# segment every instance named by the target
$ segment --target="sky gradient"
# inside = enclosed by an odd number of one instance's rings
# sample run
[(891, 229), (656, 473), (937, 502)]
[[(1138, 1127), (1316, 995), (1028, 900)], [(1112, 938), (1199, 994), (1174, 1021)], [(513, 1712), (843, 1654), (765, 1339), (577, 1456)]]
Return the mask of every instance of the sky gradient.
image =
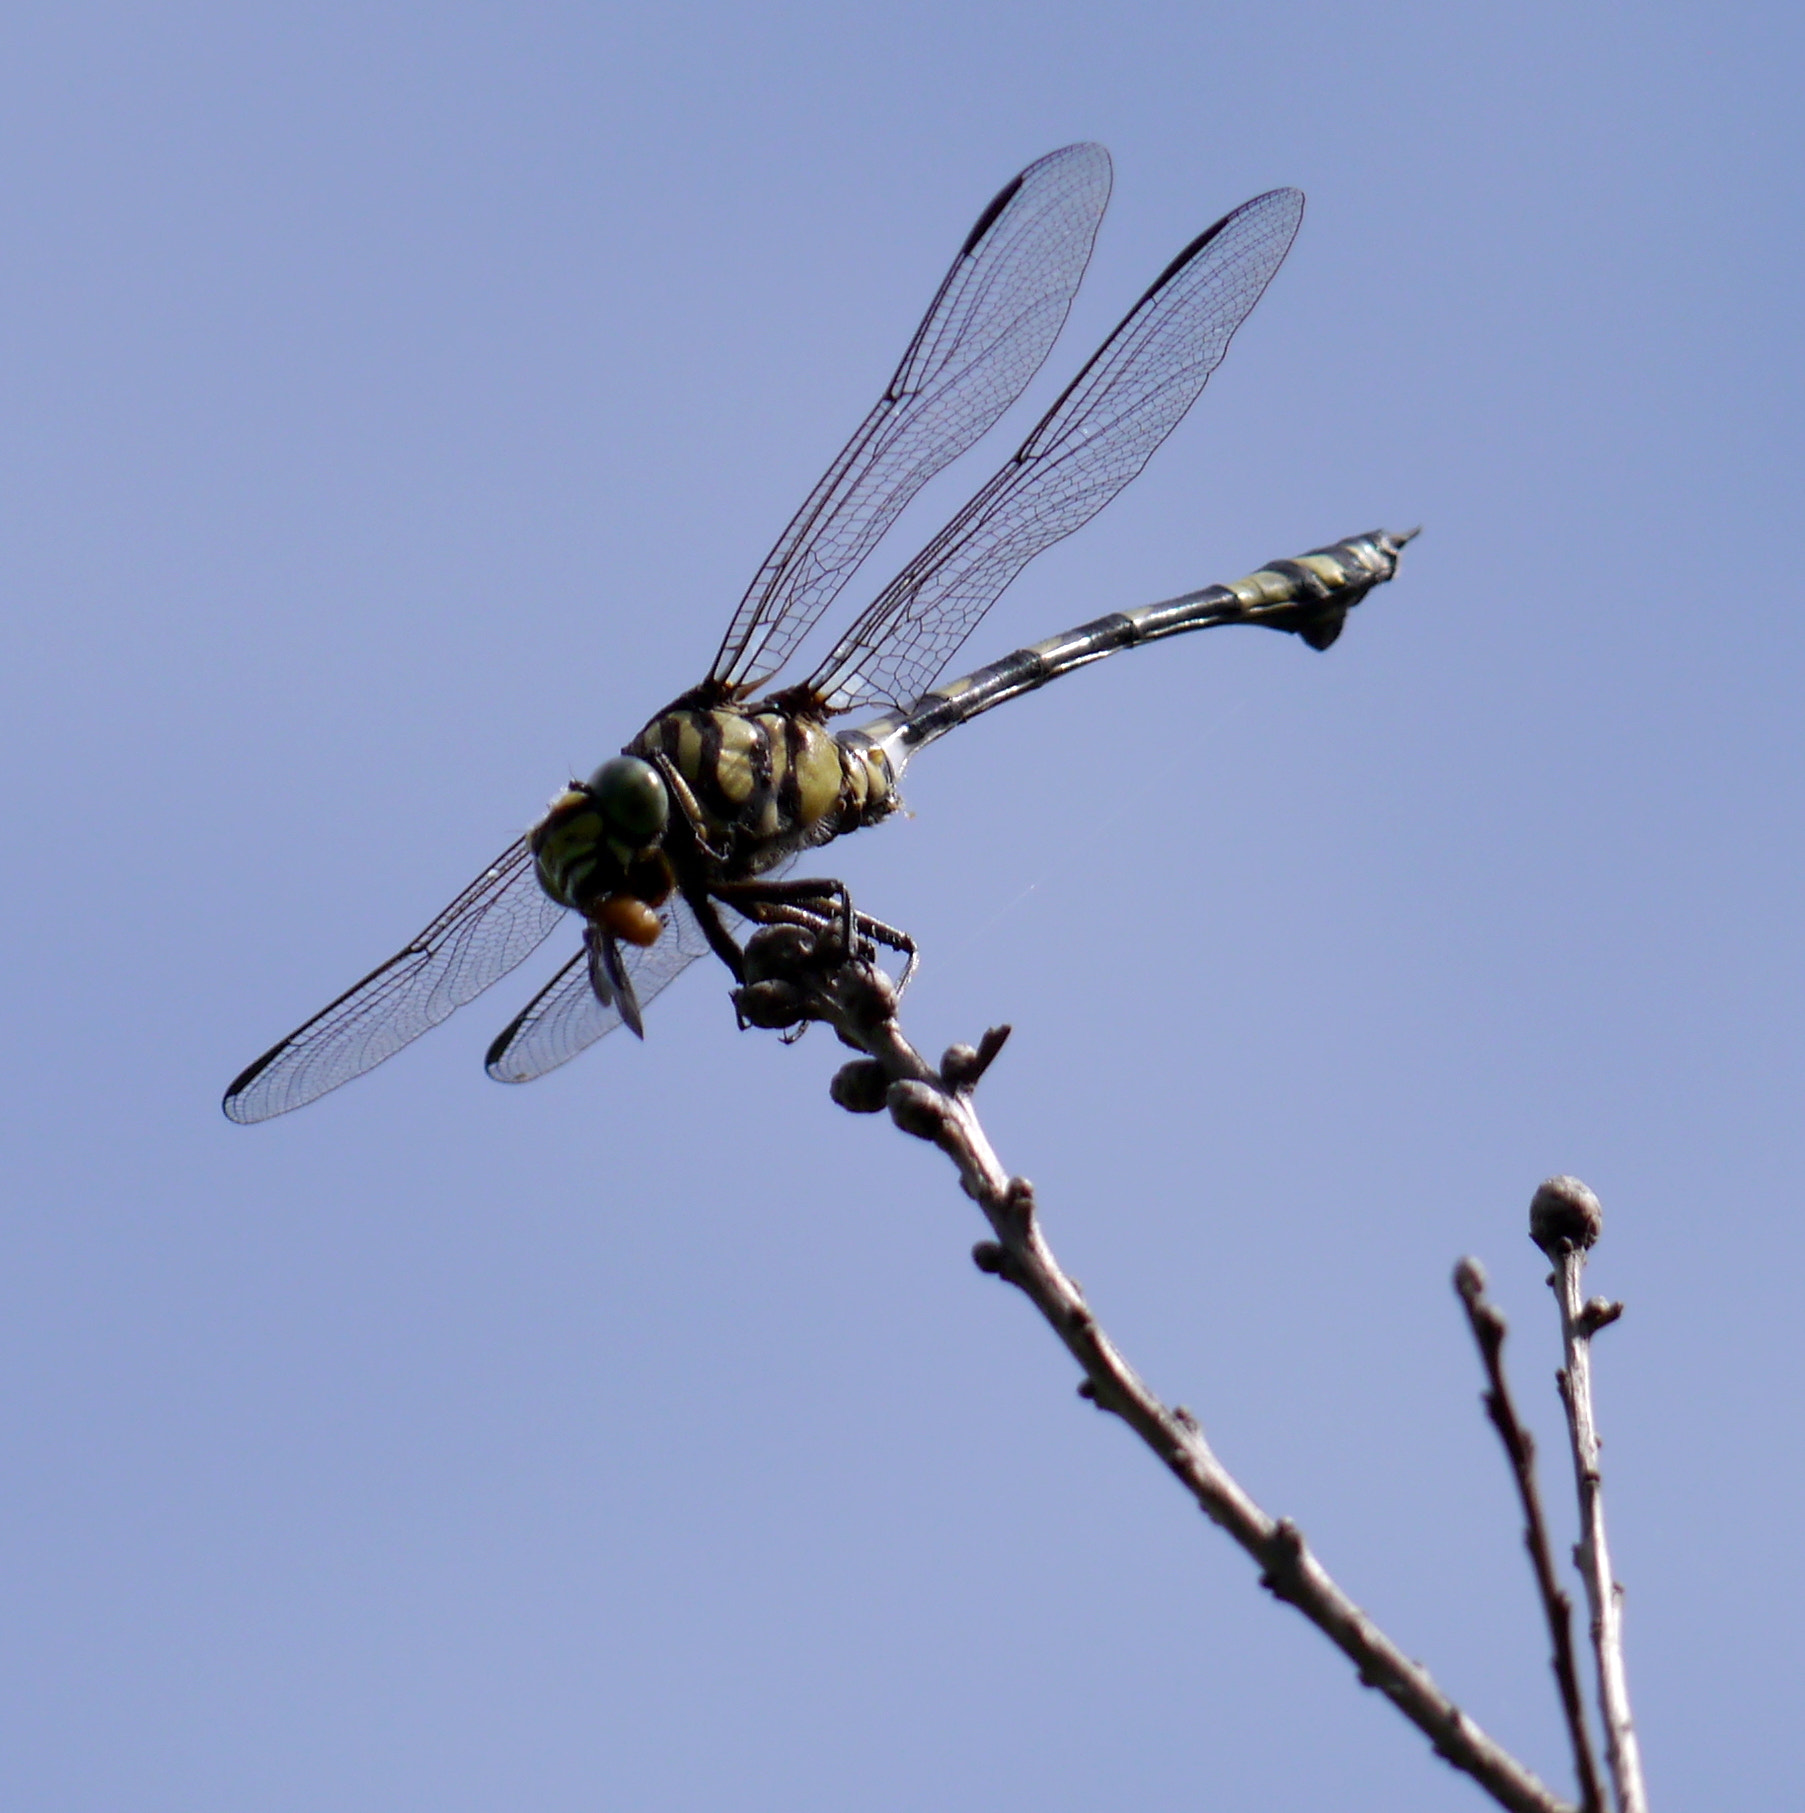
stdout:
[(0, 532), (13, 647), (0, 679), (14, 884), (4, 891), (7, 1205), (0, 1248), (0, 1805), (69, 1813), (637, 1809), (1464, 1808), (1481, 1804), (1200, 1519), (1149, 1455), (1075, 1397), (1072, 1366), (1025, 1306), (968, 1260), (982, 1227), (935, 1154), (827, 1101), (838, 1046), (736, 1033), (721, 971), (698, 964), (647, 1019), (530, 1089), (487, 1082), (481, 1052), (552, 967), (552, 951), (367, 1079), (271, 1127), (230, 1127), (216, 1102), (231, 1075), (424, 925), (542, 806), (702, 673), (750, 573), (883, 381), (976, 211), (1017, 168), (1079, 137), (1113, 151), (1116, 193), (1065, 338), (994, 438), (935, 482), (847, 594), (861, 603), (991, 469), (1178, 247), (1239, 201), (1282, 183), (1310, 197), (1298, 244), (1199, 405), (1126, 495), (1005, 595), (960, 664), (1376, 526), (1425, 531), (1328, 654), (1249, 630), (1119, 656), (961, 730), (910, 770), (907, 817), (835, 848), (832, 870), (924, 951), (904, 1021), (923, 1050), (1015, 1025), (980, 1102), (1005, 1164), (1035, 1181), (1050, 1239), (1130, 1358), (1475, 1718), (1557, 1786), (1570, 1782), (1527, 1563), (1449, 1272), (1466, 1252), (1488, 1264), (1567, 1545), (1553, 1315), (1525, 1218), (1544, 1175), (1577, 1172), (1606, 1206), (1590, 1287), (1629, 1306), (1598, 1346), (1599, 1413), (1634, 1696), (1656, 1806), (1782, 1805), (1796, 1789), (1801, 1464), (1801, 618), (1792, 576), (1801, 462), (1799, 16), (1789, 9), (1244, 5), (163, 6), (73, 3), (15, 22), (1, 73)]

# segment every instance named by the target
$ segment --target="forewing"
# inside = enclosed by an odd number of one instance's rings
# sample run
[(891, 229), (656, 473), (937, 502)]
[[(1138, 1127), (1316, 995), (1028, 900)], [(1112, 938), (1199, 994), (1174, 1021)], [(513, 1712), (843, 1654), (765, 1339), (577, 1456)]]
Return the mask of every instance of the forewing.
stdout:
[(304, 1105), (381, 1063), (516, 967), (543, 941), (564, 913), (539, 887), (525, 838), (515, 843), (406, 947), (251, 1065), (228, 1087), (222, 1107), (229, 1118), (242, 1124), (262, 1121)]
[(709, 678), (727, 685), (749, 688), (774, 674), (923, 484), (978, 439), (1019, 395), (1053, 347), (1085, 268), (1111, 187), (1110, 158), (1098, 144), (1077, 144), (1048, 155), (1026, 169), (986, 208), (943, 282), (882, 397), (810, 494), (760, 569), (729, 627)]
[[(586, 952), (581, 949), (493, 1042), (486, 1059), (488, 1074), (500, 1082), (524, 1083), (554, 1070), (623, 1023), (617, 1007), (600, 1003), (590, 982)], [(625, 969), (642, 1006), (662, 990), (696, 958), (708, 953), (708, 942), (693, 914), (675, 895), (658, 911), (666, 929), (651, 947), (621, 946)]]
[(1190, 244), (1145, 295), (1010, 460), (872, 603), (805, 685), (835, 711), (876, 704), (907, 708), (926, 692), (991, 604), (1032, 557), (1085, 523), (1134, 477), (1191, 406), (1284, 258), (1301, 220), (1303, 196), (1283, 188), (1248, 201)]

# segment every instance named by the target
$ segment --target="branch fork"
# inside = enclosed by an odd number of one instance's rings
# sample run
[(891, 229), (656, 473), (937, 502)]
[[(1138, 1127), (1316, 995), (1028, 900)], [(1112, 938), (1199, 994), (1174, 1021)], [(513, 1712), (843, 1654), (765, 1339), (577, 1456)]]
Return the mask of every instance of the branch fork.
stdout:
[(974, 1112), (974, 1088), (1008, 1039), (1007, 1027), (989, 1030), (975, 1047), (954, 1045), (935, 1068), (909, 1043), (896, 1019), (897, 989), (862, 942), (849, 952), (826, 919), (762, 929), (746, 945), (746, 982), (733, 997), (743, 1024), (786, 1032), (821, 1020), (860, 1055), (839, 1069), (830, 1088), (835, 1102), (853, 1112), (888, 1112), (899, 1129), (944, 1151), (989, 1223), (992, 1236), (972, 1249), (978, 1268), (1015, 1286), (1031, 1301), (1083, 1370), (1080, 1394), (1130, 1427), (1180, 1481), (1206, 1516), (1226, 1531), (1259, 1565), (1261, 1585), (1309, 1619), (1352, 1661), (1362, 1684), (1380, 1692), (1427, 1736), (1436, 1754), (1475, 1779), (1497, 1803), (1518, 1813), (1579, 1813), (1490, 1737), (1336, 1585), (1294, 1523), (1265, 1512), (1214, 1455), (1193, 1413), (1165, 1405), (1141, 1378), (1102, 1327), (1045, 1239), (1031, 1184), (1006, 1172)]

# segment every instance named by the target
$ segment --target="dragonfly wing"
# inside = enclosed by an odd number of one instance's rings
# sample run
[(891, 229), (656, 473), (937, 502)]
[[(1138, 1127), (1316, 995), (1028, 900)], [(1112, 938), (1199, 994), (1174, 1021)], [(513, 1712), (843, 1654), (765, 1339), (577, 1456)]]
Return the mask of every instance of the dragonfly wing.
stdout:
[(407, 946), (251, 1065), (227, 1088), (222, 1107), (229, 1118), (240, 1123), (260, 1122), (304, 1105), (384, 1061), (517, 966), (544, 940), (565, 912), (544, 894), (534, 873), (532, 855), (522, 837)]
[[(500, 1082), (528, 1082), (562, 1065), (624, 1022), (617, 1005), (605, 1005), (598, 997), (590, 980), (588, 951), (580, 950), (494, 1041), (485, 1060), (489, 1075)], [(680, 897), (673, 896), (659, 911), (665, 930), (651, 947), (620, 946), (626, 978), (641, 1004), (648, 1002), (709, 948), (702, 929)]]
[(1303, 196), (1284, 188), (1250, 200), (1191, 243), (1144, 296), (1009, 461), (873, 602), (805, 684), (835, 712), (875, 704), (906, 708), (925, 693), (990, 606), (1030, 558), (1084, 524), (1138, 473), (1195, 400), (1286, 255), (1301, 221)]
[(1112, 173), (1107, 152), (1099, 145), (1078, 143), (1031, 164), (996, 197), (977, 222), (937, 293), (883, 396), (809, 495), (758, 572), (728, 630), (709, 677), (725, 687), (748, 688), (774, 675), (913, 496), (934, 474), (977, 441), (1022, 391), (1050, 352), (1081, 280), (1109, 194)]

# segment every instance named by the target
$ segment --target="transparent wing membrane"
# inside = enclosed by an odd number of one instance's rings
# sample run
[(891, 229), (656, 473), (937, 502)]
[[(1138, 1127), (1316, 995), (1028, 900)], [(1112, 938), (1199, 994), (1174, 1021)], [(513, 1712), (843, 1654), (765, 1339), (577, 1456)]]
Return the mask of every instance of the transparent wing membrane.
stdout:
[(1156, 282), (1006, 464), (869, 606), (802, 688), (836, 712), (874, 704), (904, 708), (925, 693), (990, 606), (1030, 559), (1081, 526), (1133, 478), (1189, 409), (1285, 257), (1301, 221), (1303, 196), (1283, 188), (1252, 199), (1197, 238)]
[[(618, 1007), (601, 1003), (590, 981), (587, 952), (581, 949), (492, 1043), (485, 1062), (489, 1075), (501, 1082), (519, 1083), (532, 1080), (564, 1064), (623, 1023)], [(693, 914), (677, 895), (658, 910), (665, 931), (651, 947), (622, 946), (625, 971), (642, 1006), (660, 992), (698, 957), (708, 954), (708, 942)]]
[(402, 950), (259, 1059), (229, 1086), (223, 1104), (227, 1117), (242, 1123), (259, 1122), (302, 1106), (384, 1061), (523, 962), (565, 915), (540, 889), (525, 839), (520, 839)]
[(1086, 267), (1111, 186), (1111, 163), (1102, 146), (1078, 143), (1030, 164), (985, 210), (944, 280), (882, 397), (804, 502), (760, 569), (730, 625), (709, 677), (725, 685), (750, 689), (776, 672), (908, 503), (931, 477), (976, 442), (1020, 394), (1053, 347)]

